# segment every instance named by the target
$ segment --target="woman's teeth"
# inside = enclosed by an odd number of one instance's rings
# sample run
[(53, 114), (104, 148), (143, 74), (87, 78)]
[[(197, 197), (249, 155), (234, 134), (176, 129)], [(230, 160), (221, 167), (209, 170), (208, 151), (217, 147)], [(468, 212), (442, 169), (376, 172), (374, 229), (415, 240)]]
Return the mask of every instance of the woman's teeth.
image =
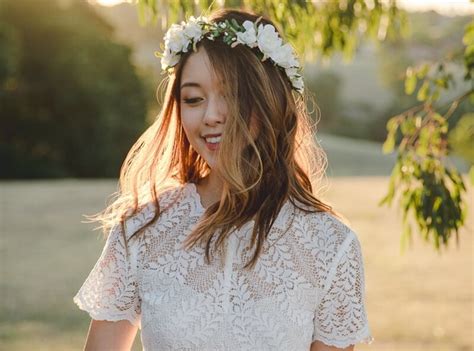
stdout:
[(219, 136), (220, 137), (215, 137), (205, 138), (206, 142), (211, 143), (219, 143), (221, 141), (221, 137)]

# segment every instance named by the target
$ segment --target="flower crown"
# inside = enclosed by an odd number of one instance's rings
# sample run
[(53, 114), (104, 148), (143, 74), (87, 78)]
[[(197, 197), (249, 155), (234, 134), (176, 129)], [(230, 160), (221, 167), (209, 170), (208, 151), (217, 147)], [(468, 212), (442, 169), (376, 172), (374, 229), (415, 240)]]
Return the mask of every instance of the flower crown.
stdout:
[(304, 85), (302, 77), (299, 72), (300, 66), (296, 57), (290, 44), (283, 44), (282, 40), (279, 36), (274, 26), (270, 24), (258, 24), (262, 17), (258, 18), (255, 23), (247, 20), (241, 25), (234, 19), (216, 23), (208, 21), (206, 17), (201, 16), (197, 18), (191, 16), (188, 22), (181, 22), (181, 24), (174, 24), (169, 28), (164, 37), (164, 49), (163, 53), (156, 52), (155, 55), (161, 58), (161, 65), (163, 70), (170, 71), (179, 61), (182, 54), (188, 52), (191, 48), (195, 52), (197, 43), (204, 37), (210, 40), (214, 40), (218, 37), (223, 36), (223, 41), (232, 47), (242, 44), (252, 48), (257, 48), (259, 58), (263, 61), (269, 58), (276, 65), (283, 69), (290, 80), (294, 89), (300, 93), (303, 93)]

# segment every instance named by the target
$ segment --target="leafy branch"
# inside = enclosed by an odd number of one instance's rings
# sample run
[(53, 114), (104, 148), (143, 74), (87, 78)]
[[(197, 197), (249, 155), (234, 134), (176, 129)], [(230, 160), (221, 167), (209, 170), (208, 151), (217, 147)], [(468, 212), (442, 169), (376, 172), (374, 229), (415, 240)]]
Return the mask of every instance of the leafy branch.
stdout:
[(201, 0), (191, 1), (151, 0), (136, 0), (139, 20), (142, 25), (150, 22), (160, 26), (163, 32), (172, 24), (184, 20), (186, 16), (196, 16), (203, 15), (222, 7), (240, 8), (264, 15), (274, 20), (285, 35), (286, 39), (292, 43), (302, 60), (312, 61), (319, 57), (328, 58), (341, 51), (345, 59), (350, 60), (363, 37), (381, 41), (389, 37), (396, 37), (401, 34), (407, 34), (407, 18), (405, 12), (397, 8), (395, 0), (384, 1), (376, 0), (369, 2), (362, 0), (353, 0), (342, 2), (338, 0), (316, 1), (244, 0), (233, 0), (211, 1)]
[[(442, 93), (448, 90), (455, 84), (454, 75), (446, 69), (445, 63), (424, 63), (415, 67), (408, 67), (406, 71), (405, 92), (409, 95), (415, 93), (418, 100), (422, 103), (388, 120), (386, 127), (388, 132), (383, 147), (383, 153), (390, 153), (397, 147), (397, 159), (390, 178), (388, 192), (379, 202), (379, 206), (385, 204), (391, 205), (397, 191), (401, 194), (400, 204), (403, 211), (403, 233), (401, 239), (401, 247), (403, 252), (408, 241), (412, 239), (412, 227), (409, 221), (409, 213), (412, 215), (424, 240), (428, 242), (432, 241), (438, 251), (443, 243), (446, 247), (451, 236), (455, 233), (457, 246), (459, 243), (459, 230), (464, 224), (468, 207), (462, 197), (467, 191), (462, 177), (458, 170), (447, 162), (449, 125), (447, 121), (463, 101), (474, 102), (473, 74), (474, 66), (474, 21), (466, 26), (463, 42), (466, 46), (463, 59), (466, 72), (463, 79), (470, 82), (471, 88), (448, 103), (437, 107), (435, 105)], [(471, 181), (474, 185), (474, 165), (471, 165), (469, 173)], [(474, 114), (465, 114), (461, 119), (474, 119)], [(450, 106), (443, 116), (439, 111), (448, 105)]]

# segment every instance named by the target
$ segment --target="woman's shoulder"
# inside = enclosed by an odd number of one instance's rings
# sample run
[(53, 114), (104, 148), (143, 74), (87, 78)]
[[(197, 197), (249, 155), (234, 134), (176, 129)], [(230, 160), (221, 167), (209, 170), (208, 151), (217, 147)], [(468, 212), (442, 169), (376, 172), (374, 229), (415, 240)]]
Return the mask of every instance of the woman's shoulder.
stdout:
[(315, 284), (323, 290), (327, 288), (326, 282), (338, 268), (343, 269), (341, 265), (354, 269), (362, 265), (362, 248), (356, 232), (344, 221), (348, 220), (339, 217), (333, 213), (320, 211), (321, 212), (301, 213), (296, 225), (299, 226), (295, 232), (295, 238), (298, 243), (297, 247), (301, 249), (301, 254), (309, 264), (305, 269), (309, 270), (316, 279)]
[(317, 211), (309, 212), (298, 210), (296, 225), (299, 227), (299, 231), (304, 241), (310, 245), (328, 252), (332, 251), (335, 254), (355, 240), (358, 240), (356, 232), (349, 226), (347, 219), (330, 212), (324, 211)]
[[(126, 217), (125, 221), (125, 225), (127, 237), (132, 235), (137, 231), (152, 221), (156, 216), (156, 202), (149, 196), (148, 200), (144, 201), (142, 199), (142, 204), (135, 213), (133, 213)], [(161, 187), (157, 192), (157, 198), (160, 213), (170, 210), (175, 203), (179, 201), (183, 193), (187, 188), (187, 183), (183, 184), (171, 184)]]

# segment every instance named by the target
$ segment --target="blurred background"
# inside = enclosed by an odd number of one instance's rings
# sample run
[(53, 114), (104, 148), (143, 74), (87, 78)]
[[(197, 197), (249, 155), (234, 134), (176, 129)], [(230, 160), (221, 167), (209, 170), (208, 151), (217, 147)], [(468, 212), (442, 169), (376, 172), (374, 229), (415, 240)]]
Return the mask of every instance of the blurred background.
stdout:
[[(73, 304), (72, 299), (99, 256), (104, 243), (100, 232), (93, 231), (94, 225), (82, 223), (84, 214), (92, 214), (104, 208), (109, 195), (117, 190), (117, 177), (127, 151), (159, 112), (161, 95), (157, 88), (164, 77), (154, 52), (160, 49), (164, 32), (159, 24), (140, 25), (136, 4), (113, 0), (0, 0), (0, 346), (0, 350), (80, 350), (84, 343), (90, 318)], [(348, 60), (342, 49), (327, 57), (308, 57), (304, 63), (305, 83), (320, 111), (313, 107), (313, 118), (320, 118), (317, 139), (328, 154), (328, 187), (323, 197), (350, 220), (362, 243), (366, 268), (367, 306), (374, 344), (356, 346), (361, 350), (473, 350), (473, 209), (472, 185), (467, 180), (464, 200), (468, 207), (466, 222), (459, 232), (459, 246), (453, 240), (439, 251), (416, 234), (409, 249), (401, 253), (402, 215), (396, 205), (382, 207), (377, 204), (387, 192), (397, 153), (383, 153), (389, 119), (419, 104), (419, 98), (406, 93), (406, 71), (408, 66), (431, 60), (462, 50), (464, 32), (474, 13), (474, 4), (467, 1), (399, 1), (396, 6), (405, 13), (407, 29), (402, 37), (360, 41)], [(472, 122), (461, 130), (470, 133), (467, 139), (456, 127), (463, 116), (473, 111), (473, 104), (464, 99), (448, 119), (451, 144), (448, 160), (465, 178), (474, 159)], [(462, 79), (465, 74), (463, 64), (454, 60), (448, 64), (456, 83), (442, 96), (446, 102), (472, 88), (472, 81)], [(138, 335), (133, 350), (142, 349)]]

